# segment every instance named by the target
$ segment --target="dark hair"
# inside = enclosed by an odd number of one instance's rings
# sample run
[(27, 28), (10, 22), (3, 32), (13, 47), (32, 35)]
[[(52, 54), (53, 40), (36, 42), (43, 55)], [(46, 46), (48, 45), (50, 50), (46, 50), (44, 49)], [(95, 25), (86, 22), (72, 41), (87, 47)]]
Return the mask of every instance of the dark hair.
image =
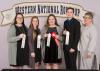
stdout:
[(70, 8), (73, 12), (74, 14), (74, 8), (70, 7), (69, 6), (66, 10), (66, 13)]
[[(92, 12), (86, 12), (84, 16), (88, 15), (91, 19), (93, 19), (93, 15), (94, 16)], [(84, 18), (84, 17), (83, 16), (83, 18)]]
[(31, 19), (30, 25), (29, 28), (33, 28), (34, 29), (32, 22), (35, 17), (38, 21), (38, 24), (37, 29), (39, 25), (39, 20), (37, 16), (33, 16)]
[(24, 17), (22, 13), (16, 13), (16, 15), (14, 21), (14, 25), (18, 23), (17, 22), (16, 19), (18, 15), (21, 15), (23, 19), (22, 25), (23, 24), (24, 26)]
[(59, 26), (55, 15), (54, 14), (50, 14), (47, 18), (46, 24), (45, 27), (48, 27), (49, 25), (49, 21), (48, 21), (50, 16), (53, 16), (55, 20), (55, 25)]

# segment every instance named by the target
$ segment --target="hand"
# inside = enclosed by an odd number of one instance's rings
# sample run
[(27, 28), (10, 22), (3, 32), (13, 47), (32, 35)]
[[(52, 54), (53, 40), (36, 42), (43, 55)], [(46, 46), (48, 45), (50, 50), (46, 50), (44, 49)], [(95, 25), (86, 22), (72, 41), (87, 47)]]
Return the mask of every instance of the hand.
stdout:
[(68, 51), (71, 53), (74, 53), (75, 51), (76, 50), (72, 48)]
[(58, 39), (59, 37), (59, 35), (54, 36)]
[(26, 35), (22, 33), (18, 36), (20, 36), (20, 38), (22, 38)]
[(47, 37), (48, 34), (44, 34), (44, 37)]
[(31, 54), (32, 57), (35, 57), (35, 53), (33, 51)]
[(64, 29), (63, 34), (66, 35), (66, 30), (65, 31)]

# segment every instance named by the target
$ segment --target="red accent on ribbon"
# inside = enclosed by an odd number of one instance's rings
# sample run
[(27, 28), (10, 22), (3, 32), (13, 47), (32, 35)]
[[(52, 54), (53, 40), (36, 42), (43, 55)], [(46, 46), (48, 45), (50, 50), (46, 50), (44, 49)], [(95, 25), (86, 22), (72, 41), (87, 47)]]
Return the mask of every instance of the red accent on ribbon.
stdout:
[(56, 32), (52, 32), (51, 35), (52, 37), (56, 38)]
[(56, 43), (59, 48), (59, 42), (57, 37), (56, 36), (56, 32), (52, 32), (51, 35), (55, 40)]

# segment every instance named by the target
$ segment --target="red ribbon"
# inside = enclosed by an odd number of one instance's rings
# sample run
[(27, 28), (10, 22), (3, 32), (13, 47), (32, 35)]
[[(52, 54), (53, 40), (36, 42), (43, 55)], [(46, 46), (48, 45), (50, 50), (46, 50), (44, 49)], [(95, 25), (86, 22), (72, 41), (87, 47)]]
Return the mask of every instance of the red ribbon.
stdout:
[(55, 40), (56, 43), (59, 48), (59, 43), (58, 39), (56, 35), (56, 32), (52, 32), (51, 35)]

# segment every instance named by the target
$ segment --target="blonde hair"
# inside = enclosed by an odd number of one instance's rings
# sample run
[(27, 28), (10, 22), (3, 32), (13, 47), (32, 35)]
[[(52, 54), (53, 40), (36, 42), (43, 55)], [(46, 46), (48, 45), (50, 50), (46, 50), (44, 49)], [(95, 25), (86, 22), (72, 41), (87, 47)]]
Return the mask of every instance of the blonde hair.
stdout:
[(95, 15), (91, 12), (86, 12), (83, 18), (86, 16), (89, 16), (92, 20), (94, 16)]
[(31, 19), (31, 20), (29, 28), (31, 28), (33, 30), (32, 35), (34, 41), (36, 37), (36, 32), (34, 31), (34, 27), (32, 23), (33, 19), (37, 19), (38, 21), (37, 30), (39, 25), (39, 20), (37, 16), (33, 16)]

